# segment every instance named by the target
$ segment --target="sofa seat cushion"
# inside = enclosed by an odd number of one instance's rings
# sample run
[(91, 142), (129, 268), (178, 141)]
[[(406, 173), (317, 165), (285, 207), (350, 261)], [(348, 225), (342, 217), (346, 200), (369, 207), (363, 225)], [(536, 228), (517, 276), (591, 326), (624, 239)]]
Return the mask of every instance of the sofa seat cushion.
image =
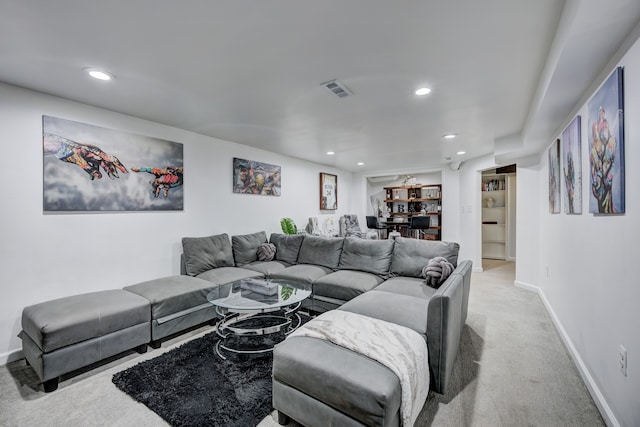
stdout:
[(140, 296), (121, 289), (116, 289), (76, 295), (40, 303), (24, 308), (22, 315), (22, 329), (41, 350), (46, 353), (74, 344), (121, 330), (150, 321), (149, 301)]
[(304, 264), (310, 264), (319, 265), (333, 269), (337, 269), (339, 264), (345, 238), (338, 238), (324, 237), (305, 235), (298, 255), (297, 263)]
[(345, 239), (339, 263), (338, 268), (342, 270), (347, 269), (367, 272), (383, 276), (388, 276), (394, 244), (394, 240), (370, 240), (350, 237)]
[(258, 272), (262, 274), (266, 277), (270, 277), (274, 274), (281, 271), (290, 266), (288, 263), (280, 261), (258, 261), (248, 264), (244, 265), (242, 268)]
[(231, 243), (227, 234), (221, 234), (212, 236), (195, 238), (189, 237), (182, 238), (182, 242), (186, 273), (191, 276), (196, 276), (213, 268), (234, 266), (234, 261)]
[(257, 250), (260, 245), (267, 242), (267, 237), (265, 231), (244, 235), (235, 235), (231, 237), (232, 249), (236, 266), (244, 266), (244, 265), (258, 260)]
[(382, 291), (375, 289), (359, 296), (345, 303), (339, 309), (375, 318), (407, 327), (419, 333), (426, 339), (427, 323), (428, 300), (411, 296)]
[(198, 275), (197, 277), (219, 285), (228, 283), (246, 278), (261, 277), (265, 277), (262, 273), (244, 268), (238, 267), (222, 267), (209, 270)]
[(151, 305), (151, 315), (153, 320), (161, 319), (164, 317), (208, 303), (207, 296), (210, 292), (216, 291), (219, 285), (199, 278), (181, 275), (179, 276), (173, 276), (142, 282), (137, 284), (125, 287), (124, 289), (147, 299)]
[(360, 271), (346, 270), (341, 270), (329, 274), (316, 280), (313, 285), (313, 293), (314, 297), (327, 297), (344, 301), (348, 301), (363, 293), (371, 290), (384, 281), (377, 275)]
[(459, 248), (459, 244), (452, 242), (434, 241), (405, 238), (396, 238), (391, 263), (391, 274), (394, 275), (420, 278), (422, 273), (422, 269), (426, 266), (430, 259), (437, 257), (444, 257), (455, 267), (457, 263)]
[(376, 290), (389, 292), (411, 296), (425, 299), (429, 299), (436, 291), (436, 289), (426, 285), (425, 280), (411, 277), (393, 277), (383, 282)]
[(308, 264), (299, 264), (288, 267), (281, 271), (272, 274), (272, 278), (295, 280), (310, 284), (313, 284), (316, 280), (333, 272), (333, 270), (324, 266)]
[(324, 340), (307, 337), (291, 337), (276, 346), (274, 350), (273, 363), (273, 380), (293, 388), (347, 415), (365, 425), (384, 425), (384, 421), (400, 411), (401, 395), (400, 381), (393, 372), (381, 364), (369, 358)]

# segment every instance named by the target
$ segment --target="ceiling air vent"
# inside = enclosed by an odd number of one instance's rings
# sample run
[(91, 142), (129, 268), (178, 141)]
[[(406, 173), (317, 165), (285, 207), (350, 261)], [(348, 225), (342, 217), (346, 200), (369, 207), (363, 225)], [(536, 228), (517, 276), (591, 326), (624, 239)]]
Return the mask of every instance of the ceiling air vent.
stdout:
[(320, 84), (332, 93), (341, 98), (347, 97), (353, 95), (353, 94), (343, 83), (336, 79)]

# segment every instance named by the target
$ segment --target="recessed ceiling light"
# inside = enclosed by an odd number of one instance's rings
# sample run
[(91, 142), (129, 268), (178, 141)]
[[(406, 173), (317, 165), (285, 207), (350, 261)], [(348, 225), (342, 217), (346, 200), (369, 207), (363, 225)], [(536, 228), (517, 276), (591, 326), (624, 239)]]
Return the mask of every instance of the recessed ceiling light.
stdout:
[(357, 165), (359, 166), (363, 166), (364, 164), (364, 162), (358, 162)]
[(327, 151), (327, 153), (325, 154), (329, 155), (333, 155), (336, 153), (333, 151)]
[(459, 151), (455, 154), (459, 155), (463, 155), (467, 153), (464, 151)]
[(420, 96), (429, 94), (431, 91), (431, 89), (426, 87), (422, 87), (424, 88), (420, 88), (415, 91), (415, 94)]
[(452, 139), (457, 137), (457, 134), (451, 133), (443, 135), (443, 138), (448, 139)]
[(93, 68), (85, 68), (84, 71), (85, 71), (92, 77), (99, 80), (108, 81), (114, 78), (113, 74), (100, 70)]

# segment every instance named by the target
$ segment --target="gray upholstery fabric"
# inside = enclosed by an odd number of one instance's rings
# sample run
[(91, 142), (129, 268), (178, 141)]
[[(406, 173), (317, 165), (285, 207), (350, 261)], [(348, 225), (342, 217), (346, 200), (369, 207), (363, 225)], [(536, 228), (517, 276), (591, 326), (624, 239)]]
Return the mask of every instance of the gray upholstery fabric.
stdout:
[(416, 297), (380, 291), (374, 289), (361, 295), (342, 305), (339, 309), (386, 321), (410, 328), (422, 335), (426, 338), (427, 328), (427, 310), (429, 301)]
[(350, 300), (357, 296), (374, 288), (384, 280), (376, 275), (360, 271), (345, 270), (341, 270), (329, 274), (316, 280), (313, 284), (313, 294), (315, 298), (323, 296), (344, 301)]
[(263, 277), (262, 273), (239, 267), (221, 267), (206, 271), (198, 275), (197, 277), (219, 285), (228, 283), (246, 278), (257, 277)]
[(311, 264), (324, 266), (332, 269), (336, 269), (339, 263), (343, 245), (345, 239), (341, 238), (333, 238), (305, 235), (298, 256), (297, 262), (303, 264)]
[(179, 333), (192, 327), (221, 317), (215, 312), (215, 307), (208, 302), (207, 305), (201, 305), (192, 309), (188, 314), (184, 312), (175, 313), (176, 317), (168, 316), (158, 319), (151, 320), (151, 340), (157, 341), (174, 334)]
[[(346, 415), (316, 399), (301, 392), (294, 388), (274, 380), (273, 383), (273, 402), (274, 408), (286, 408), (286, 413), (282, 410), (278, 411), (301, 424), (307, 427), (324, 427), (329, 426), (352, 427), (363, 427), (362, 423)], [(400, 426), (400, 413), (399, 410), (395, 419), (391, 418), (391, 414), (387, 414), (384, 420), (384, 426), (391, 426), (396, 427)]]
[[(290, 386), (304, 394), (312, 397), (365, 425), (386, 426), (400, 408), (401, 394), (400, 384), (396, 375), (381, 364), (366, 357), (323, 340), (306, 337), (292, 337), (277, 345), (274, 350), (273, 375), (274, 384), (279, 383)], [(274, 387), (274, 407), (309, 425), (329, 425), (323, 415), (325, 411), (315, 412), (316, 420), (300, 419), (304, 416), (295, 410), (297, 402), (284, 399)]]
[(299, 264), (288, 267), (281, 271), (273, 273), (270, 277), (275, 278), (296, 280), (311, 284), (318, 279), (332, 272), (329, 268), (317, 265), (305, 264)]
[(458, 243), (414, 239), (410, 238), (396, 238), (391, 263), (391, 273), (395, 275), (413, 277), (421, 277), (423, 267), (427, 265), (428, 261), (432, 258), (440, 256), (446, 258), (452, 265), (457, 266), (457, 262), (459, 247)]
[(152, 319), (158, 319), (174, 313), (207, 303), (207, 295), (212, 291), (216, 289), (220, 285), (199, 278), (188, 276), (172, 276), (148, 281), (125, 287), (123, 289), (146, 298), (151, 305)]
[(468, 303), (470, 290), (470, 286), (472, 267), (472, 261), (468, 260), (463, 260), (452, 274), (456, 274), (461, 276), (463, 280), (463, 289), (464, 291), (462, 307), (463, 314), (462, 319), (463, 327), (466, 322), (468, 311)]
[(26, 359), (36, 372), (42, 382), (87, 366), (123, 352), (145, 344), (150, 341), (150, 329), (148, 321), (139, 324), (115, 331), (108, 334), (89, 339), (45, 353), (34, 343), (28, 335), (22, 333), (22, 347)]
[(213, 236), (193, 238), (189, 237), (182, 238), (183, 251), (185, 262), (186, 273), (191, 276), (195, 276), (211, 269), (221, 267), (229, 267), (234, 266), (234, 262), (231, 244), (227, 234), (222, 234)]
[(446, 282), (440, 287), (429, 301), (427, 324), (427, 340), (431, 378), (431, 388), (435, 391), (442, 394), (446, 392), (453, 368), (454, 362), (458, 352), (463, 323), (463, 315), (462, 311), (464, 292), (463, 276), (452, 274)]
[(260, 244), (267, 242), (266, 232), (262, 231), (257, 233), (242, 235), (234, 235), (231, 239), (234, 259), (237, 266), (244, 266), (244, 265), (258, 260), (257, 251)]
[(274, 274), (281, 271), (290, 266), (290, 264), (280, 261), (258, 261), (243, 266), (244, 269), (246, 269), (258, 272), (269, 278)]
[(375, 288), (378, 291), (384, 291), (416, 297), (424, 299), (429, 299), (436, 291), (436, 289), (426, 285), (425, 281), (422, 279), (407, 277), (392, 277)]
[(286, 262), (290, 264), (294, 264), (297, 262), (299, 251), (305, 236), (301, 234), (291, 235), (273, 233), (270, 237), (270, 243), (273, 243), (276, 247), (275, 260)]
[(93, 338), (98, 337), (136, 325), (150, 322), (150, 315), (149, 302), (144, 298), (120, 289), (76, 295), (37, 304), (24, 308), (22, 314), (22, 329), (43, 352), (48, 353), (60, 348)]
[(351, 237), (345, 239), (338, 267), (340, 269), (358, 270), (384, 276), (388, 275), (391, 262), (391, 258), (394, 246), (394, 240), (368, 240)]

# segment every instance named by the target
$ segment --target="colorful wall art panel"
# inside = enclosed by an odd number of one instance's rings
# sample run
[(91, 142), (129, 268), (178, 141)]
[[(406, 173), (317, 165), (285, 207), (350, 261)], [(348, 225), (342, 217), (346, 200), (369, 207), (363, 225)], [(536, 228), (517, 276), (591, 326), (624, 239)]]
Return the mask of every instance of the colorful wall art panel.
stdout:
[(590, 164), (590, 187), (589, 212), (597, 214), (619, 214), (625, 212), (625, 186), (624, 153), (623, 90), (623, 68), (618, 67), (595, 94), (588, 103), (589, 160)]
[(100, 127), (88, 124), (43, 115), (43, 208), (45, 212), (62, 211), (121, 211), (184, 210), (183, 196), (183, 144)]

